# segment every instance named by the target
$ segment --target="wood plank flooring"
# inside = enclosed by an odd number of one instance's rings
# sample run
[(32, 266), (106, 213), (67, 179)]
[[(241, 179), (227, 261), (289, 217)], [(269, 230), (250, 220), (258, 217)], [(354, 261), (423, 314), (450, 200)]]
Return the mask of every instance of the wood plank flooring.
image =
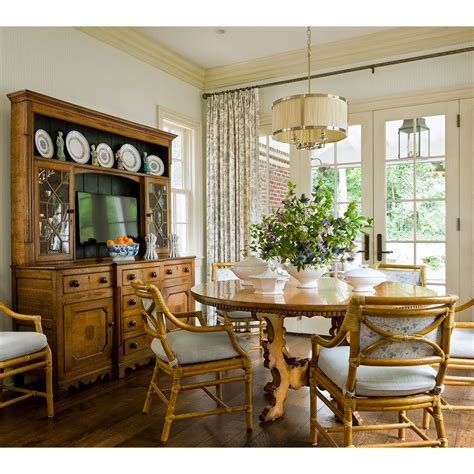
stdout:
[[(0, 447), (158, 447), (165, 413), (164, 405), (155, 397), (149, 415), (142, 415), (142, 407), (152, 370), (149, 366), (127, 374), (126, 379), (97, 382), (55, 403), (55, 419), (47, 420), (45, 404), (42, 399), (30, 399), (4, 409), (0, 411)], [(254, 349), (251, 353), (254, 369), (253, 382), (254, 430), (250, 433), (246, 431), (244, 414), (240, 413), (176, 421), (172, 426), (168, 447), (309, 447), (309, 388), (290, 391), (286, 403), (286, 413), (283, 418), (272, 423), (259, 423), (258, 416), (270, 400), (262, 388), (271, 378), (268, 370), (263, 367), (260, 351)], [(474, 413), (445, 411), (445, 421), (449, 445), (453, 447), (474, 447)], [(200, 390), (183, 392), (178, 399), (178, 411), (214, 408), (214, 403)], [(474, 388), (447, 387), (444, 398), (453, 403), (474, 403)], [(288, 335), (288, 348), (295, 356), (307, 356), (310, 350), (309, 336)], [(355, 443), (396, 441), (396, 431), (385, 432), (357, 433)], [(243, 384), (237, 383), (223, 387), (224, 398), (228, 403), (237, 404), (243, 402)], [(396, 413), (361, 413), (367, 423), (396, 421)], [(318, 415), (323, 424), (335, 423), (332, 415), (320, 402)], [(168, 386), (170, 380), (165, 376), (160, 376), (158, 383), (162, 386)], [(411, 412), (414, 421), (420, 421), (420, 414)], [(319, 447), (328, 446), (319, 436)], [(408, 439), (416, 439), (416, 435), (409, 432)], [(435, 433), (430, 427), (430, 436)]]

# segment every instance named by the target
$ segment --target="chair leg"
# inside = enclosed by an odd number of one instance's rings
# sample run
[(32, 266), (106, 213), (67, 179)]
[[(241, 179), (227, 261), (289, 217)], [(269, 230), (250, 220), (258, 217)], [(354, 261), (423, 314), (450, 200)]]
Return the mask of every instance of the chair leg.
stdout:
[(246, 426), (249, 431), (253, 430), (253, 421), (252, 398), (252, 371), (251, 367), (245, 367), (245, 396)]
[(47, 407), (47, 414), (48, 418), (54, 418), (54, 412), (53, 389), (53, 369), (52, 354), (50, 348), (48, 348), (46, 359), (47, 364), (45, 368), (45, 378), (47, 398), (46, 397)]
[[(222, 400), (222, 384), (218, 384), (214, 387), (216, 387), (216, 397)], [(216, 380), (220, 380), (221, 378), (221, 374), (219, 370), (216, 374)], [(219, 404), (216, 405), (219, 407)]]
[(152, 376), (147, 393), (143, 409), (143, 413), (147, 414), (149, 411), (154, 391), (153, 386), (156, 382), (157, 377), (159, 372), (159, 367), (157, 363), (156, 362)]
[(344, 447), (353, 447), (353, 443), (352, 436), (353, 438), (352, 423), (353, 414), (352, 407), (352, 401), (349, 399), (344, 399), (344, 417), (343, 421), (344, 429)]
[(440, 447), (444, 448), (448, 447), (448, 444), (441, 407), (441, 401), (439, 397), (434, 403), (433, 412), (433, 416), (436, 428), (437, 436), (440, 443)]
[(171, 425), (174, 420), (174, 412), (176, 405), (178, 395), (180, 388), (180, 376), (178, 371), (174, 371), (173, 375), (173, 379), (169, 401), (164, 424), (161, 437), (161, 443), (166, 444), (168, 440), (170, 431)]
[(264, 330), (263, 323), (264, 322), (260, 321), (259, 326), (259, 343), (260, 349), (263, 349), (264, 334)]
[[(406, 439), (406, 428), (402, 428), (398, 430), (398, 439), (401, 440), (401, 441)], [(399, 412), (398, 421), (399, 423), (403, 423), (404, 421), (403, 417), (406, 416), (406, 411), (404, 410), (400, 411)]]
[(431, 418), (429, 412), (425, 409), (423, 409), (423, 415), (422, 424), (422, 428), (426, 430), (429, 429), (430, 419)]
[(318, 434), (315, 422), (317, 421), (317, 402), (316, 387), (316, 383), (312, 374), (312, 369), (310, 369), (310, 429), (310, 442), (313, 446), (317, 446), (317, 434)]

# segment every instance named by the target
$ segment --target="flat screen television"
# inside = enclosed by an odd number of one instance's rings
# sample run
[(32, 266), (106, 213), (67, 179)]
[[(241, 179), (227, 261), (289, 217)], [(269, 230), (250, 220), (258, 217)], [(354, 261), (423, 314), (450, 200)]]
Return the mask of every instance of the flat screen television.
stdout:
[(82, 192), (77, 192), (78, 213), (79, 237), (81, 243), (103, 243), (110, 239), (114, 239), (120, 235), (125, 235), (138, 237), (138, 208), (137, 199), (133, 197), (123, 196), (106, 195)]

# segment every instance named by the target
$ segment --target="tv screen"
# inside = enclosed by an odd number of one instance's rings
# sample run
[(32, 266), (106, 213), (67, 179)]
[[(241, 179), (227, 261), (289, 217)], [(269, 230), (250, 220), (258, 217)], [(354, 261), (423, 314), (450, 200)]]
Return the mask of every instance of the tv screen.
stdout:
[(96, 194), (81, 192), (77, 192), (78, 208), (79, 236), (81, 243), (95, 242), (100, 243), (106, 242), (109, 239), (114, 239), (120, 235), (125, 235), (138, 237), (138, 222), (137, 199), (133, 197)]

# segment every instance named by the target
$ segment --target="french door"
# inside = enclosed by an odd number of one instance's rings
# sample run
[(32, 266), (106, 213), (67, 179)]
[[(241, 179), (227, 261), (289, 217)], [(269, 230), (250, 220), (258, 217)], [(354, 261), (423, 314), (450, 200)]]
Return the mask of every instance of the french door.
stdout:
[(374, 218), (373, 228), (361, 236), (358, 245), (359, 252), (353, 264), (372, 264), (382, 262), (404, 264), (425, 264), (427, 268), (427, 285), (440, 294), (459, 292), (459, 234), (458, 230), (459, 206), (459, 130), (457, 126), (458, 100), (440, 103), (350, 115), (348, 136), (345, 140), (311, 152), (312, 188), (322, 183), (330, 189), (334, 197), (334, 211), (336, 215), (343, 213), (349, 201), (356, 201), (362, 214)]

